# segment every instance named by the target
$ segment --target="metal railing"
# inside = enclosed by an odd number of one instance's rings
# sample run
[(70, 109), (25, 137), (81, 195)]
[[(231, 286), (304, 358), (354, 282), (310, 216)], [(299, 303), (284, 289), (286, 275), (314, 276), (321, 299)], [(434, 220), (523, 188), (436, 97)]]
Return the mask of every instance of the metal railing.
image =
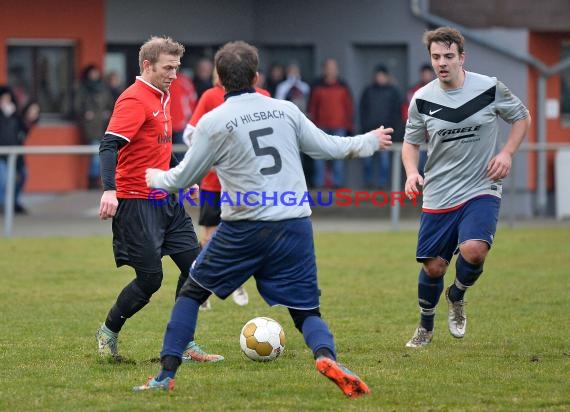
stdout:
[[(12, 237), (14, 221), (14, 214), (16, 170), (16, 159), (18, 155), (52, 155), (56, 154), (91, 155), (98, 153), (98, 148), (94, 146), (72, 145), (74, 146), (0, 146), (0, 155), (7, 155), (7, 168), (4, 210), (4, 237)], [(394, 144), (390, 149), (392, 153), (392, 191), (401, 191), (402, 172), (401, 161), (401, 144)], [(570, 144), (559, 144), (547, 143), (545, 144), (525, 144), (520, 147), (519, 152), (543, 152), (563, 150), (570, 150)], [(399, 231), (400, 213), (400, 204), (396, 201), (390, 209), (390, 220), (392, 230)], [(509, 180), (506, 192), (506, 196), (512, 206), (515, 193), (515, 179), (513, 175)], [(512, 226), (514, 219), (514, 213), (511, 206), (507, 212), (507, 222)], [(187, 148), (183, 145), (173, 145), (173, 152), (185, 152)], [(513, 161), (513, 171), (516, 160), (516, 155)]]

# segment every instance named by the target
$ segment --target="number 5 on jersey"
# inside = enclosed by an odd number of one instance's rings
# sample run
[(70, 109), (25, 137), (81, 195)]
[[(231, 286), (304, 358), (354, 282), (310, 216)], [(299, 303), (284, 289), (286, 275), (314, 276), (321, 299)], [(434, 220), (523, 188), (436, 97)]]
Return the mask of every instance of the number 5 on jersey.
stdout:
[(261, 168), (259, 172), (263, 175), (269, 175), (276, 174), (281, 171), (282, 165), (282, 161), (281, 156), (278, 150), (273, 146), (260, 147), (259, 143), (258, 138), (264, 136), (273, 134), (273, 130), (270, 126), (266, 128), (254, 130), (249, 133), (250, 137), (253, 147), (256, 156), (269, 156), (273, 157), (274, 161), (274, 165), (270, 167)]

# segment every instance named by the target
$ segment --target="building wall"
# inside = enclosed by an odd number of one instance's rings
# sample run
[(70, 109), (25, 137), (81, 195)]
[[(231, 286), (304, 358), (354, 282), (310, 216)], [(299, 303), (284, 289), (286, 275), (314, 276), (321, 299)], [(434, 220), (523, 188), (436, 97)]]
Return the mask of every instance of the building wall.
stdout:
[[(206, 45), (241, 39), (253, 42), (260, 48), (284, 45), (311, 46), (314, 52), (312, 77), (318, 76), (322, 62), (327, 56), (338, 59), (341, 75), (351, 87), (356, 104), (364, 87), (369, 83), (373, 62), (380, 62), (386, 55), (382, 52), (386, 48), (403, 49), (404, 61), (385, 61), (399, 80), (398, 86), (403, 91), (417, 80), (419, 66), (430, 59), (421, 39), (427, 24), (412, 14), (409, 1), (371, 0), (329, 0), (325, 2), (314, 0), (289, 0), (285, 2), (258, 0), (221, 1), (211, 2), (206, 0), (183, 3), (167, 0), (159, 8), (150, 0), (107, 0), (106, 36), (109, 43), (141, 43), (149, 34), (166, 33), (187, 44)], [(499, 77), (523, 100), (527, 100), (527, 75), (525, 66), (467, 39), (467, 69)], [(522, 53), (528, 48), (527, 31), (523, 29), (494, 29), (477, 31), (481, 35)], [(349, 161), (349, 184), (358, 184), (360, 180), (359, 160)], [(526, 183), (526, 167), (522, 163), (516, 173), (523, 173), (517, 180)], [(129, 10), (142, 9), (131, 19), (125, 18)], [(217, 21), (213, 30), (211, 21)], [(162, 21), (168, 21), (168, 26), (163, 25)], [(270, 62), (262, 62), (265, 68)]]
[[(76, 69), (78, 74), (83, 66), (89, 63), (97, 63), (102, 65), (105, 51), (104, 15), (102, 0), (85, 1), (63, 0), (56, 2), (45, 0), (37, 0), (33, 2), (16, 2), (1, 0), (0, 5), (0, 77), (0, 83), (5, 83), (7, 76), (6, 51), (6, 41), (10, 39), (63, 39), (76, 41), (77, 46), (75, 59)], [(26, 190), (31, 192), (44, 191), (67, 191), (85, 187), (88, 158), (68, 155), (28, 155), (27, 160), (29, 178), (26, 184)], [(80, 137), (76, 125), (67, 121), (56, 124), (41, 123), (30, 133), (26, 145), (71, 145), (80, 144)]]
[[(368, 69), (363, 69), (362, 64), (371, 65), (377, 49), (379, 60), (385, 47), (403, 50), (404, 63), (395, 60), (389, 62), (400, 82), (399, 86), (403, 90), (416, 81), (419, 66), (428, 60), (428, 54), (420, 39), (428, 24), (412, 14), (409, 1), (396, 2), (388, 0), (329, 0), (325, 2), (317, 0), (290, 0), (286, 2), (259, 0), (195, 0), (191, 2), (164, 0), (159, 3), (148, 0), (115, 0), (77, 1), (65, 0), (56, 7), (46, 0), (35, 1), (33, 7), (0, 0), (0, 5), (6, 3), (0, 18), (2, 26), (1, 42), (11, 36), (73, 38), (78, 40), (77, 70), (88, 62), (102, 62), (105, 44), (130, 44), (137, 47), (152, 35), (169, 35), (185, 44), (207, 46), (240, 39), (252, 42), (261, 47), (282, 46), (310, 46), (313, 53), (313, 77), (318, 74), (322, 60), (330, 56), (338, 59), (342, 76), (347, 80), (356, 100), (369, 80)], [(529, 95), (526, 66), (496, 52), (491, 51), (466, 38), (467, 69), (496, 76), (506, 83), (523, 101), (528, 102)], [(481, 35), (512, 49), (523, 52), (529, 47), (527, 29), (494, 29), (476, 30)], [(66, 135), (66, 141), (78, 141), (76, 130), (71, 124), (56, 127), (39, 127), (29, 142), (54, 142)], [(5, 78), (5, 51), (0, 53), (0, 81)], [(526, 164), (521, 163), (514, 172), (522, 175), (516, 179), (526, 181)], [(37, 188), (31, 172), (29, 191)], [(22, 16), (26, 16), (26, 25), (20, 24)]]
[[(532, 32), (530, 35), (529, 48), (530, 53), (549, 67), (553, 66), (560, 62), (561, 58), (561, 46), (562, 42), (570, 43), (570, 32), (562, 33), (558, 33)], [(550, 143), (570, 143), (570, 126), (562, 124), (562, 119), (559, 112), (558, 117), (547, 118), (546, 127), (547, 141)], [(547, 78), (546, 91), (546, 98), (560, 101), (561, 97), (561, 83), (559, 74), (555, 74)], [(550, 151), (547, 155), (547, 165), (548, 190), (553, 189), (554, 181), (553, 170), (554, 172), (554, 153)], [(529, 95), (535, 97), (537, 92), (536, 87), (539, 74), (536, 70), (529, 70), (528, 80), (529, 86)], [(535, 189), (536, 172), (537, 164), (535, 155), (530, 155), (529, 173), (530, 172), (529, 186)], [(532, 98), (530, 108), (532, 112), (536, 112), (536, 99)], [(536, 133), (533, 132), (530, 137), (532, 142), (536, 141)]]
[(167, 35), (185, 44), (199, 44), (203, 45), (220, 44), (232, 40), (239, 40), (252, 41), (254, 37), (255, 19), (255, 0), (197, 0), (191, 1), (169, 0), (154, 1), (146, 0), (104, 0), (106, 17), (105, 30), (105, 36), (107, 43), (128, 43), (141, 44), (152, 35)]
[(470, 0), (429, 0), (430, 11), (451, 20), (469, 27), (526, 27), (536, 31), (570, 31), (570, 6), (568, 0), (545, 0), (541, 1), (531, 0), (480, 0), (476, 1)]

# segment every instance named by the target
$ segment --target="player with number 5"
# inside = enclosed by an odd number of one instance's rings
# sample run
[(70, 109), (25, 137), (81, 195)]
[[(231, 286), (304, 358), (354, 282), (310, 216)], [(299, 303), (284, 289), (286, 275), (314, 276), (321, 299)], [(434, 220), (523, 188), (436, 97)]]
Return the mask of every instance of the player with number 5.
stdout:
[(295, 325), (314, 354), (317, 370), (336, 383), (346, 396), (357, 397), (369, 392), (367, 385), (354, 374), (337, 362), (333, 337), (319, 310), (319, 293), (309, 204), (289, 206), (271, 202), (271, 196), (293, 191), (299, 198), (307, 189), (300, 156), (301, 151), (314, 158), (326, 159), (370, 156), (376, 151), (390, 146), (392, 129), (381, 127), (363, 135), (341, 139), (326, 134), (314, 125), (293, 103), (264, 96), (254, 91), (258, 73), (258, 53), (256, 48), (243, 41), (227, 43), (215, 55), (215, 67), (226, 93), (225, 103), (203, 116), (196, 126), (188, 152), (178, 166), (168, 171), (148, 169), (146, 175), (147, 185), (174, 191), (198, 181), (214, 165), (222, 185), (222, 192), (233, 199), (241, 192), (255, 191), (266, 195), (269, 200), (250, 207), (233, 207), (227, 202), (222, 203), (222, 221), (217, 231), (196, 260), (174, 306), (164, 337), (160, 372), (143, 385), (135, 387), (135, 391), (154, 389), (171, 389), (186, 343), (194, 338), (199, 306), (213, 293), (224, 299), (253, 275), (262, 298), (270, 305), (279, 305), (287, 307)]

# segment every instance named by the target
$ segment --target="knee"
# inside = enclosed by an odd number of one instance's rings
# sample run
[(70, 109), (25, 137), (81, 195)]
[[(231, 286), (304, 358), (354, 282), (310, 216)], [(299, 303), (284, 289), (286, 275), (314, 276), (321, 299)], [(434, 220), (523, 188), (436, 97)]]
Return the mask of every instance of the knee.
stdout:
[(322, 317), (318, 308), (307, 310), (303, 310), (293, 309), (289, 308), (289, 312), (294, 323), (296, 328), (302, 333), (302, 327), (305, 320), (309, 317), (313, 316)]
[(137, 277), (135, 282), (139, 288), (146, 294), (150, 297), (157, 291), (160, 289), (163, 277), (162, 272), (148, 273), (137, 271)]
[(211, 292), (201, 286), (197, 283), (191, 278), (188, 278), (185, 282), (180, 291), (179, 296), (187, 297), (195, 300), (201, 304), (207, 300), (211, 294)]
[(470, 240), (463, 243), (460, 247), (460, 252), (464, 260), (473, 265), (482, 265), (486, 258), (487, 254), (489, 250), (489, 246), (486, 242), (482, 241), (474, 240)]
[(448, 265), (446, 261), (441, 258), (433, 258), (435, 259), (430, 259), (423, 262), (423, 269), (427, 276), (431, 278), (438, 278), (444, 276), (446, 272)]

